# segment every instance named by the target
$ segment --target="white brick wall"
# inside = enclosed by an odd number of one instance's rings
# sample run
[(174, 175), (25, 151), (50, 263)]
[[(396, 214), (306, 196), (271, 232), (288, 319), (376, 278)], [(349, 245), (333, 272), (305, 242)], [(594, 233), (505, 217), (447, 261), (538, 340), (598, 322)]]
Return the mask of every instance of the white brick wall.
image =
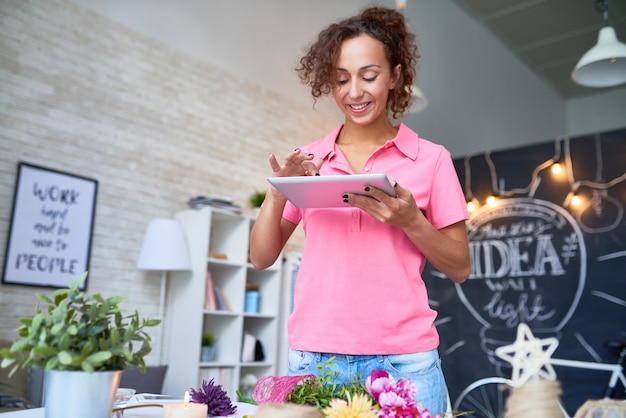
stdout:
[[(335, 126), (338, 118), (299, 106), (223, 71), (175, 51), (64, 0), (3, 0), (0, 9), (0, 217), (0, 265), (4, 260), (17, 163), (22, 161), (97, 179), (99, 183), (90, 268), (89, 292), (126, 295), (125, 309), (138, 309), (143, 316), (157, 316), (160, 273), (141, 273), (135, 268), (145, 227), (151, 218), (172, 217), (177, 210), (185, 209), (188, 198), (199, 193), (230, 196), (243, 206), (251, 191), (266, 188), (265, 178), (270, 172), (266, 157), (270, 152), (283, 153), (319, 137)], [(0, 339), (13, 339), (19, 316), (29, 316), (34, 312), (35, 292), (50, 292), (46, 289), (2, 284), (0, 288)], [(291, 245), (297, 249), (302, 239), (298, 236)]]

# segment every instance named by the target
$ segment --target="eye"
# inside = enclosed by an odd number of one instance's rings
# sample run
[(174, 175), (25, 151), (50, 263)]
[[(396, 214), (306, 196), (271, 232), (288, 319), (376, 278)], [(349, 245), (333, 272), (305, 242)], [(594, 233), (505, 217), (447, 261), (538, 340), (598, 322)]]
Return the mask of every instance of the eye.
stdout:
[(372, 82), (376, 80), (377, 78), (377, 74), (376, 76), (368, 77), (363, 77), (363, 79), (367, 82)]
[(336, 80), (336, 84), (339, 85), (344, 85), (348, 83), (348, 79), (338, 79), (340, 80)]

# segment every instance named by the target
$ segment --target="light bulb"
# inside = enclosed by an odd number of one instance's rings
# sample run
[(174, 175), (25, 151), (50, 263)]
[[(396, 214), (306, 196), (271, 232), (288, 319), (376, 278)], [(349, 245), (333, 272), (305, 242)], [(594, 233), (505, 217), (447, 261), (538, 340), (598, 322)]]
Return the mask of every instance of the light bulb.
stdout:
[(470, 213), (476, 210), (476, 206), (474, 202), (473, 201), (469, 201), (468, 203), (467, 201), (467, 209)]
[(560, 174), (562, 171), (562, 169), (561, 164), (557, 162), (558, 163), (554, 163), (551, 167), (551, 172), (556, 175)]
[(486, 199), (486, 203), (490, 206), (494, 206), (495, 205), (497, 201), (495, 197), (496, 196), (490, 196)]
[(581, 203), (581, 198), (576, 194), (574, 194), (571, 199), (571, 205), (574, 206), (579, 206)]

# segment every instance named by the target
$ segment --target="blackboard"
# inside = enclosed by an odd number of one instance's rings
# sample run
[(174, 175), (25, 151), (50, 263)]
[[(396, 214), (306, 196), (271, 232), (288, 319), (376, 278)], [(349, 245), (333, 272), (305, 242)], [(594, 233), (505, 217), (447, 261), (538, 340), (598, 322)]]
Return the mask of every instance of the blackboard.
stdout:
[[(527, 323), (536, 338), (558, 337), (559, 345), (553, 357), (581, 361), (615, 363), (617, 353), (602, 344), (609, 339), (626, 340), (626, 221), (624, 217), (626, 202), (626, 129), (573, 138), (561, 137), (551, 141), (520, 148), (478, 154), (456, 159), (454, 163), (466, 196), (479, 206), (468, 223), (473, 272), (465, 283), (457, 286), (429, 265), (423, 273), (433, 306), (438, 312), (437, 325), (441, 338), (440, 353), (452, 401), (472, 382), (490, 376), (511, 377), (511, 366), (493, 354), (496, 347), (512, 343), (519, 322)], [(563, 390), (562, 401), (571, 417), (585, 400), (602, 398), (609, 373), (554, 366)], [(552, 174), (551, 167), (557, 161), (562, 169), (561, 174)], [(487, 196), (498, 196), (495, 206), (486, 205)], [(573, 204), (575, 194), (580, 200), (578, 207)]]
[[(98, 184), (96, 180), (21, 162), (18, 167), (11, 220), (5, 258), (2, 282), (8, 284), (14, 284), (60, 288), (67, 287), (70, 281), (76, 279), (89, 268), (89, 263)], [(80, 287), (86, 288), (87, 280)]]

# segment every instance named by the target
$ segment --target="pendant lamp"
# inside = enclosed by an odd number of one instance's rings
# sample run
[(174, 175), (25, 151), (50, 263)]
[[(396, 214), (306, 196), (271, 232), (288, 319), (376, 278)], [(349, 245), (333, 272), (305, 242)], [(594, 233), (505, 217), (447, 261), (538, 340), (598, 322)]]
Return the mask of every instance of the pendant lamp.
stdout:
[(619, 42), (616, 35), (614, 28), (608, 25), (608, 0), (601, 0), (596, 3), (596, 8), (603, 12), (605, 26), (599, 32), (597, 44), (585, 53), (576, 65), (571, 75), (573, 81), (581, 85), (589, 87), (610, 87), (619, 85), (626, 82), (626, 44)]

